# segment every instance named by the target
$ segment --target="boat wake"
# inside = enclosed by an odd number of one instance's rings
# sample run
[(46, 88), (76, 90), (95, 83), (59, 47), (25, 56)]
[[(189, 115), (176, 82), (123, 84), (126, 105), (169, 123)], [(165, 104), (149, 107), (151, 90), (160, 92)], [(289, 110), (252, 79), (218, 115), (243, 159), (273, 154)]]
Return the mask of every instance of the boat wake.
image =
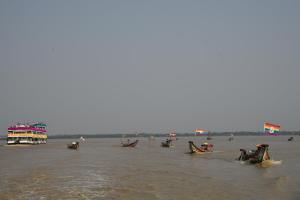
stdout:
[(273, 160), (266, 160), (261, 163), (257, 165), (260, 165), (258, 166), (265, 168), (273, 166), (281, 165), (282, 163), (282, 162), (280, 159), (279, 161)]
[[(281, 159), (280, 161), (272, 160), (266, 160), (262, 162), (257, 164), (255, 164), (259, 167), (266, 168), (274, 166), (281, 165), (282, 163)], [(245, 161), (236, 161), (243, 165), (251, 165), (249, 162)]]

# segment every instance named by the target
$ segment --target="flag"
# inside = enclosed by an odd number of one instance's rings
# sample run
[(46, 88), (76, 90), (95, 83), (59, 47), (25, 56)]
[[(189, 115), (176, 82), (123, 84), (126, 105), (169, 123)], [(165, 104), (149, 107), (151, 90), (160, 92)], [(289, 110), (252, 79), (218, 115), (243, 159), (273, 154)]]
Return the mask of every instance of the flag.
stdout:
[(264, 132), (271, 135), (278, 135), (281, 126), (277, 124), (273, 124), (265, 122), (264, 125)]

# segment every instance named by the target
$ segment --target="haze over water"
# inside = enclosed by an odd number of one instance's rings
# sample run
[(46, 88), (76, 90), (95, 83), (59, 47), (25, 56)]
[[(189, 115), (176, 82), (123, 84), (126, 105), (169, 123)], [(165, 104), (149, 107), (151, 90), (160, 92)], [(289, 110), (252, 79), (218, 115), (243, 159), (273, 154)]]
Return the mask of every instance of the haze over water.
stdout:
[(299, 85), (300, 63), (300, 25), (300, 0), (283, 0), (241, 1), (236, 0), (220, 1), (178, 1), (174, 0), (154, 1), (89, 1), (73, 0), (29, 1), (1, 0), (0, 5), (0, 133), (4, 135), (8, 126), (18, 122), (42, 121), (48, 124), (50, 133), (59, 134), (87, 134), (143, 132), (152, 133), (166, 133), (174, 129), (179, 132), (191, 132), (200, 127), (213, 132), (232, 131), (262, 131), (262, 125), (265, 121), (281, 124), (282, 130), (298, 132), (300, 115), (300, 89)]
[[(298, 137), (292, 142), (288, 142), (286, 136), (273, 137), (251, 136), (235, 137), (234, 141), (229, 142), (227, 137), (219, 136), (210, 141), (215, 145), (215, 152), (204, 155), (195, 155), (185, 154), (188, 150), (188, 140), (192, 140), (198, 145), (205, 141), (203, 137), (184, 137), (175, 142), (173, 148), (160, 148), (161, 137), (151, 141), (146, 138), (138, 138), (140, 142), (136, 148), (120, 148), (120, 139), (89, 139), (85, 142), (82, 142), (79, 151), (66, 149), (66, 143), (72, 141), (67, 139), (49, 140), (47, 145), (23, 146), (0, 146), (0, 200), (35, 199), (125, 199), (166, 200), (181, 199), (194, 200), (203, 198), (208, 200), (227, 199), (237, 200), (241, 199), (250, 200), (254, 199), (277, 200), (296, 200), (300, 198), (300, 176), (298, 172), (300, 167), (300, 159), (298, 155), (300, 148), (300, 143)], [(270, 145), (270, 155), (275, 160), (283, 160), (282, 164), (268, 168), (261, 168), (251, 165), (242, 164), (234, 160), (239, 156), (239, 148), (254, 149), (256, 143), (266, 143)]]

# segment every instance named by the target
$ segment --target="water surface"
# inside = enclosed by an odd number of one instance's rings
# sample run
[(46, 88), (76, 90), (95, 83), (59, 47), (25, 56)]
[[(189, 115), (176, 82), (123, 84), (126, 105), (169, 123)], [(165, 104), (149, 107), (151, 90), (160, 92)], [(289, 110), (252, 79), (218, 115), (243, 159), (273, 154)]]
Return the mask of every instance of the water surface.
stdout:
[[(66, 144), (72, 141), (67, 139), (49, 140), (46, 145), (23, 146), (7, 146), (1, 140), (0, 149), (0, 199), (99, 199), (168, 200), (181, 199), (192, 200), (201, 199), (214, 200), (218, 199), (247, 200), (258, 199), (273, 200), (280, 199), (295, 200), (300, 199), (300, 176), (298, 172), (300, 168), (300, 138), (296, 137), (294, 142), (287, 142), (288, 136), (273, 137), (251, 136), (235, 137), (233, 141), (229, 142), (227, 137), (219, 136), (208, 142), (215, 144), (215, 152), (204, 155), (195, 155), (185, 154), (188, 150), (188, 140), (193, 140), (197, 145), (205, 141), (203, 137), (181, 137), (172, 148), (161, 148), (160, 143), (164, 138), (155, 138), (155, 140), (148, 140), (148, 138), (138, 138), (140, 142), (136, 148), (126, 148), (120, 147), (120, 139), (88, 139), (82, 143), (78, 151), (66, 149)], [(266, 143), (270, 145), (270, 154), (273, 159), (284, 161), (281, 165), (268, 168), (261, 168), (251, 165), (242, 164), (234, 160), (239, 156), (239, 148), (254, 149), (256, 143)]]

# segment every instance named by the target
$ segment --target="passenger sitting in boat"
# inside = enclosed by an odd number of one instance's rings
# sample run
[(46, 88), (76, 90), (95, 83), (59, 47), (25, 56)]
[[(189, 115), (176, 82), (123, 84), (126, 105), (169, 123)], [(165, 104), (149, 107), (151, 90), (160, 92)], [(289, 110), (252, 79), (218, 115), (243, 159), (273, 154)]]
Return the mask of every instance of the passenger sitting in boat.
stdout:
[(205, 143), (202, 144), (201, 147), (204, 151), (212, 151), (213, 147), (213, 145), (211, 144), (209, 144), (205, 142)]
[(270, 158), (270, 156), (267, 150), (267, 148), (270, 146), (266, 144), (262, 144), (257, 147), (259, 152), (258, 155), (259, 157), (261, 154), (261, 159), (265, 160), (269, 160)]
[(200, 146), (205, 150), (208, 150), (208, 143), (204, 143)]

